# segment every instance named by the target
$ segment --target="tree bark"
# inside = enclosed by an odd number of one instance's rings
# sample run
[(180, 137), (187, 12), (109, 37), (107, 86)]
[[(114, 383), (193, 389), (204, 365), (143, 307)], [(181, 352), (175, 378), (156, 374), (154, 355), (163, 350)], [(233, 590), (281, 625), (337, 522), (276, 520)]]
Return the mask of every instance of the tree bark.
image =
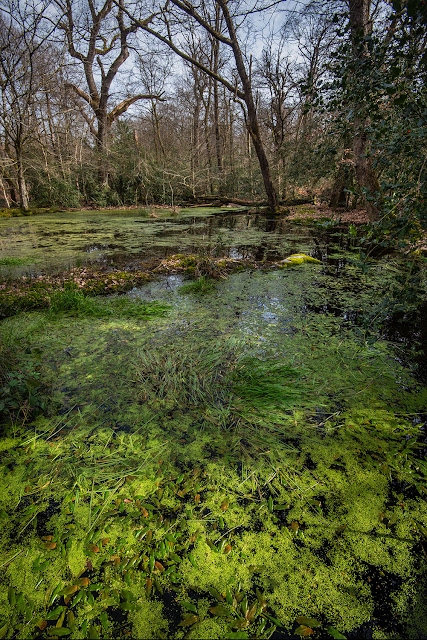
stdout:
[(29, 207), (28, 193), (25, 178), (21, 154), (20, 150), (16, 150), (17, 175), (19, 194), (19, 200), (20, 208), (24, 210), (24, 211), (28, 211)]
[[(368, 120), (368, 114), (364, 112), (354, 119), (353, 128), (353, 154), (356, 179), (366, 207), (369, 219), (374, 222), (379, 216), (379, 210), (375, 203), (378, 199), (380, 194), (380, 186), (368, 154), (369, 146), (366, 131)], [(372, 29), (369, 19), (370, 0), (349, 0), (349, 21), (351, 34), (353, 55), (355, 60), (363, 60), (367, 55), (366, 43), (363, 38), (370, 33)]]
[(229, 12), (226, 0), (217, 0), (222, 11), (229, 34), (238, 74), (242, 83), (245, 104), (247, 108), (247, 127), (255, 149), (263, 179), (269, 207), (274, 214), (279, 210), (279, 204), (272, 178), (268, 159), (262, 141), (258, 122), (257, 113), (253, 96), (251, 82), (246, 69), (234, 25)]

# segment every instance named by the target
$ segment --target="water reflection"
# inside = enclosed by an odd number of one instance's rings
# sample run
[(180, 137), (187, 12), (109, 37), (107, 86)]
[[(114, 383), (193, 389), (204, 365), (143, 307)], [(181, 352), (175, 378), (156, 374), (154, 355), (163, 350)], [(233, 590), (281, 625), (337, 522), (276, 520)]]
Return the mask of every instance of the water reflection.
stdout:
[(322, 255), (327, 251), (324, 240), (318, 238), (319, 232), (293, 224), (284, 218), (269, 218), (256, 214), (225, 212), (213, 213), (207, 208), (193, 214), (191, 210), (169, 217), (150, 218), (134, 211), (124, 212), (68, 212), (57, 214), (43, 214), (26, 220), (12, 219), (0, 221), (0, 248), (5, 256), (19, 258), (26, 266), (10, 268), (3, 275), (15, 277), (21, 275), (37, 275), (71, 266), (95, 265), (121, 268), (134, 265), (148, 259), (162, 259), (176, 253), (196, 253), (205, 252), (211, 255), (260, 261), (275, 261), (297, 252)]

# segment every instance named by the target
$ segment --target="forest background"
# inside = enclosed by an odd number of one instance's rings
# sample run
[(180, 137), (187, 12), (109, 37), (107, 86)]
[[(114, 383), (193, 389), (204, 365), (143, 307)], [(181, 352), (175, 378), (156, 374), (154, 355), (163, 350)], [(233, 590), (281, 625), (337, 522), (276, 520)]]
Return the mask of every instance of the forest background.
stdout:
[(0, 22), (0, 194), (6, 208), (105, 206), (125, 206), (160, 203), (173, 205), (216, 198), (241, 198), (268, 203), (270, 210), (278, 211), (282, 201), (302, 194), (329, 202), (330, 206), (364, 206), (371, 220), (392, 221), (391, 234), (418, 228), (426, 222), (427, 42), (427, 9), (425, 0), (313, 0), (305, 2), (204, 0), (198, 4), (182, 0), (152, 1), (35, 0), (2, 0)]

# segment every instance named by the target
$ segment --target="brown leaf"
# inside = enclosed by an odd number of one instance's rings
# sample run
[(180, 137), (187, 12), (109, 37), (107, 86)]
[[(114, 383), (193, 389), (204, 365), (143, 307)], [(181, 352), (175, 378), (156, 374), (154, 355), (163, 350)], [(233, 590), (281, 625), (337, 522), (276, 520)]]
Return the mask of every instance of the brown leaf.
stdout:
[(294, 633), (302, 637), (306, 637), (310, 635), (313, 635), (314, 631), (311, 628), (304, 625), (301, 625), (296, 629)]
[(149, 597), (150, 594), (152, 589), (152, 580), (149, 578), (147, 578), (145, 585), (145, 589), (146, 597)]
[(90, 583), (90, 579), (86, 577), (81, 577), (75, 581), (76, 584), (83, 587), (87, 587)]
[(251, 607), (246, 611), (245, 618), (250, 622), (253, 620), (256, 614), (258, 605), (257, 601), (255, 601)]
[(57, 547), (57, 543), (55, 542), (46, 542), (44, 545), (45, 549), (49, 550), (53, 550)]
[(162, 574), (165, 570), (165, 568), (159, 561), (155, 561), (154, 565)]
[(220, 509), (224, 512), (228, 509), (229, 505), (229, 500), (230, 499), (226, 498), (222, 501)]

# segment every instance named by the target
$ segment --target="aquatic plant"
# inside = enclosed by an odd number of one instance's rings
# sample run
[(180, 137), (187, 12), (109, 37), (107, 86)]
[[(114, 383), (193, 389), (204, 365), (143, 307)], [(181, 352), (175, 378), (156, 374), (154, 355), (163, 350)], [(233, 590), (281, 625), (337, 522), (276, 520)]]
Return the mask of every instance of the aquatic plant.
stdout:
[(4, 424), (8, 422), (13, 424), (25, 423), (47, 407), (48, 385), (41, 375), (43, 365), (40, 350), (36, 347), (32, 346), (29, 337), (31, 326), (25, 327), (25, 322), (16, 330), (2, 332), (2, 338), (0, 342), (0, 415)]
[(307, 392), (301, 379), (301, 374), (276, 358), (262, 359), (245, 353), (244, 344), (233, 341), (220, 344), (206, 341), (203, 346), (186, 343), (176, 343), (172, 352), (166, 348), (161, 348), (139, 352), (135, 365), (137, 379), (142, 387), (142, 395), (156, 405), (160, 400), (162, 404), (199, 405), (211, 412), (211, 421), (213, 410), (226, 409), (227, 418), (233, 423), (234, 419), (229, 411), (231, 407), (242, 409), (242, 402), (249, 407), (266, 410), (276, 407), (289, 406)]
[[(393, 345), (383, 340), (372, 341), (349, 319), (351, 310), (369, 309), (378, 291), (394, 279), (391, 260), (379, 267), (374, 264), (366, 284), (354, 264), (345, 266), (342, 282), (327, 268), (245, 272), (217, 282), (215, 294), (197, 298), (177, 296), (167, 316), (93, 315), (73, 310), (17, 316), (1, 323), (3, 332), (21, 324), (28, 327), (25, 344), (42, 358), (41, 381), (51, 380), (52, 405), (24, 429), (17, 425), (0, 439), (3, 470), (0, 492), (0, 525), (2, 532), (0, 591), (0, 630), (5, 637), (147, 638), (269, 638), (275, 629), (287, 635), (341, 638), (349, 632), (384, 637), (416, 638), (425, 635), (426, 468), (423, 437), (426, 392), (396, 358)], [(118, 296), (111, 300), (95, 300), (109, 309), (128, 304), (128, 297)]]
[(205, 275), (201, 275), (198, 279), (190, 283), (184, 285), (179, 289), (179, 293), (184, 294), (192, 293), (193, 294), (203, 294), (213, 292), (211, 291), (215, 289), (215, 285), (212, 279), (207, 278)]
[(93, 297), (98, 293), (105, 293), (105, 281), (98, 287), (93, 282), (89, 282), (84, 288), (80, 288), (74, 281), (66, 281), (60, 289), (42, 283), (33, 285), (28, 289), (17, 294), (1, 292), (0, 303), (1, 314), (5, 317), (12, 316), (20, 311), (39, 310), (48, 310), (51, 316), (65, 314), (77, 317), (129, 317), (142, 318), (148, 316), (163, 315), (167, 312), (168, 306), (164, 304), (160, 304), (125, 298), (114, 298), (106, 301)]

